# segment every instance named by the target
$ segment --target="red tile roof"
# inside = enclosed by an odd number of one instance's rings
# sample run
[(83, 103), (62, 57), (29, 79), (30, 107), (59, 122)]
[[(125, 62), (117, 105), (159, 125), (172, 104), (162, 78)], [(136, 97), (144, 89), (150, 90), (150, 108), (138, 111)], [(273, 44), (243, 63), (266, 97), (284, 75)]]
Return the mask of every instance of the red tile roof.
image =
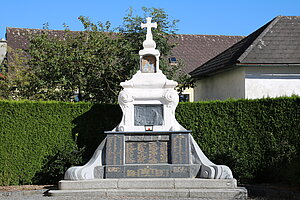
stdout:
[(6, 30), (6, 37), (7, 45), (12, 48), (15, 49), (24, 49), (28, 48), (29, 44), (29, 36), (33, 36), (31, 35), (36, 34), (43, 32), (41, 31), (46, 31), (53, 35), (53, 36), (63, 38), (65, 31), (63, 30), (50, 30), (38, 29), (18, 28), (7, 27)]
[[(175, 37), (171, 37), (170, 42), (178, 45), (172, 50), (172, 56), (183, 61), (185, 65), (183, 69), (184, 72), (188, 73), (192, 71), (225, 50), (245, 37), (241, 36), (233, 36), (211, 35), (183, 35), (179, 34)], [(51, 30), (35, 29), (19, 28), (15, 28), (8, 27), (6, 30), (6, 35), (7, 45), (13, 48), (20, 48), (25, 49), (29, 46), (29, 41), (28, 37), (34, 33), (39, 33), (42, 31), (49, 31), (50, 34), (57, 37), (63, 37), (66, 31), (60, 30)]]
[(185, 65), (183, 69), (187, 74), (214, 57), (239, 41), (245, 37), (241, 36), (234, 36), (212, 35), (176, 35), (177, 37), (170, 40), (178, 45), (172, 50), (172, 56), (183, 60)]

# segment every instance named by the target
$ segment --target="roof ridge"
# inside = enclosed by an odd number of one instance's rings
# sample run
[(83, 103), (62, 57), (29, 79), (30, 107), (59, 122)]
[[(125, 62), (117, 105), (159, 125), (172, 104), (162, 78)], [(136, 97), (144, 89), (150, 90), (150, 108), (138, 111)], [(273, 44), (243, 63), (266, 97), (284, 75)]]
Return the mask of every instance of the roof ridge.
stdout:
[(248, 55), (255, 46), (259, 43), (260, 39), (262, 39), (270, 30), (279, 20), (279, 19), (283, 17), (279, 15), (280, 16), (278, 16), (274, 18), (269, 22), (266, 24), (270, 23), (264, 30), (264, 31), (259, 34), (256, 38), (248, 47), (237, 60), (237, 61), (242, 62)]
[(235, 35), (220, 35), (206, 34), (176, 34), (174, 35), (188, 36), (218, 36), (233, 37), (245, 37), (247, 36)]
[[(209, 34), (211, 35), (207, 34), (175, 34), (173, 35), (190, 36), (212, 36), (229, 37), (245, 37), (247, 36), (235, 35), (217, 35)], [(52, 29), (32, 28), (26, 28), (10, 27), (6, 27), (6, 29), (17, 29), (28, 30), (45, 31), (64, 31), (66, 30)], [(74, 31), (70, 30), (70, 32), (83, 32), (81, 31)]]
[[(41, 29), (35, 28), (24, 28), (10, 27), (6, 27), (6, 30), (11, 29), (16, 29), (29, 30), (44, 31), (59, 31), (63, 32), (67, 30), (50, 29), (45, 29), (39, 28)], [(82, 32), (80, 31), (71, 31), (70, 29), (70, 32)]]

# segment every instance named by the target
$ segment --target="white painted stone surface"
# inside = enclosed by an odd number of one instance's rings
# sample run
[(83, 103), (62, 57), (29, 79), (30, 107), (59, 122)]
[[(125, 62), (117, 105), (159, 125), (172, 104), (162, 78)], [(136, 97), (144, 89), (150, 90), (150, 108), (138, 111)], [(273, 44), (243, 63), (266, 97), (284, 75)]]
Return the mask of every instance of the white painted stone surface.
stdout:
[[(160, 52), (156, 49), (156, 45), (152, 35), (151, 28), (157, 28), (157, 23), (151, 23), (151, 18), (148, 16), (146, 24), (141, 24), (141, 28), (147, 28), (147, 32), (146, 39), (143, 43), (144, 50), (143, 48), (139, 53), (140, 57), (140, 70), (130, 79), (120, 84), (123, 88), (119, 95), (118, 100), (123, 113), (122, 119), (120, 123), (113, 131), (145, 131), (145, 126), (136, 126), (134, 123), (134, 105), (163, 105), (163, 125), (153, 126), (153, 131), (177, 131), (186, 130), (175, 120), (175, 110), (179, 101), (179, 97), (175, 89), (178, 83), (172, 80), (168, 80), (159, 68), (159, 60)], [(153, 56), (156, 58), (155, 73), (143, 73), (142, 66), (142, 60), (144, 56)]]
[(97, 167), (102, 166), (102, 152), (105, 146), (106, 142), (106, 137), (97, 148), (89, 162), (82, 166), (78, 166), (70, 167), (66, 172), (64, 178), (66, 180), (80, 180), (95, 179), (94, 169)]
[(233, 175), (231, 170), (228, 166), (222, 165), (217, 165), (210, 161), (205, 155), (196, 142), (192, 136), (190, 136), (191, 145), (192, 149), (192, 164), (199, 164), (201, 165), (200, 174), (200, 178), (213, 179), (232, 179), (233, 177)]
[(178, 104), (179, 100), (179, 96), (174, 88), (177, 86), (177, 82), (167, 79), (165, 75), (160, 72), (154, 73), (143, 73), (138, 71), (131, 80), (120, 83), (124, 89), (120, 92), (118, 100), (121, 108), (123, 112), (123, 116), (120, 124), (112, 131), (145, 131), (145, 126), (134, 126), (134, 106), (139, 104), (140, 105), (163, 105), (163, 116), (164, 118), (162, 126), (153, 126), (153, 131), (177, 131), (186, 130), (176, 121), (175, 116), (175, 110)]

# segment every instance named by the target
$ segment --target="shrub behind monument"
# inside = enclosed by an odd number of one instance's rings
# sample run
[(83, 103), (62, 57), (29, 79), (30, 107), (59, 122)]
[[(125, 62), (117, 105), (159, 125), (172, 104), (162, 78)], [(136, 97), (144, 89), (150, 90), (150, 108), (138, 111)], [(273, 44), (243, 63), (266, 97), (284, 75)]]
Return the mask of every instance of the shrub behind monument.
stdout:
[[(176, 115), (178, 122), (188, 129), (192, 130), (194, 138), (202, 149), (213, 162), (226, 164), (232, 169), (235, 177), (243, 182), (250, 181), (285, 181), (299, 184), (299, 171), (300, 167), (296, 157), (300, 151), (300, 97), (284, 98), (253, 100), (235, 100), (204, 102), (186, 103), (179, 104), (176, 111)], [(83, 156), (83, 162), (89, 159), (91, 155), (104, 137), (103, 131), (112, 129), (121, 121), (121, 111), (118, 105), (114, 104), (71, 103), (55, 102), (5, 101), (0, 101), (0, 185), (30, 184), (37, 180), (50, 179), (55, 183), (56, 178), (63, 175), (64, 169), (81, 161), (78, 157), (66, 159), (70, 152), (79, 150), (85, 146), (83, 154), (79, 153), (78, 156)], [(61, 171), (61, 173), (55, 177), (56, 171)]]
[(293, 175), (287, 175), (288, 168), (296, 163), (300, 150), (300, 97), (284, 97), (272, 99), (271, 98), (252, 100), (234, 100), (203, 102), (189, 103), (183, 103), (177, 108), (176, 117), (180, 123), (188, 129), (192, 130), (193, 136), (207, 156), (217, 163), (222, 163), (230, 167), (233, 171), (235, 177), (243, 182), (254, 181), (261, 181), (274, 182), (278, 181), (295, 182), (295, 176), (298, 172), (298, 181), (300, 172), (299, 168), (295, 170)]
[[(79, 164), (80, 159), (73, 160), (67, 160), (62, 158), (69, 153), (64, 151), (72, 151), (78, 147), (80, 148), (85, 147), (85, 151), (83, 155), (83, 159), (87, 159), (101, 141), (104, 136), (102, 131), (111, 129), (119, 122), (121, 115), (121, 111), (117, 105), (94, 105), (90, 103), (74, 103), (52, 102), (9, 101), (0, 101), (0, 185), (8, 185), (29, 184), (37, 180), (49, 178), (54, 171), (60, 168), (56, 163), (61, 163), (63, 167), (68, 168), (70, 164)], [(47, 162), (54, 157), (58, 158), (52, 162)], [(42, 169), (50, 170), (45, 174)], [(38, 174), (43, 177), (34, 178)]]

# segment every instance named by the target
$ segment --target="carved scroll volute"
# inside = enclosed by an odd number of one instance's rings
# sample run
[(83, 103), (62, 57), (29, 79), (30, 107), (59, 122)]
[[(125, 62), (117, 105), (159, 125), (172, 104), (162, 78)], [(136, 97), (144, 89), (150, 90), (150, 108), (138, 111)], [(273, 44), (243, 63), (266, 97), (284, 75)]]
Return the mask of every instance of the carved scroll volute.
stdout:
[(131, 105), (134, 100), (133, 96), (127, 90), (123, 90), (119, 93), (118, 100), (118, 101), (123, 113), (122, 119), (119, 125), (118, 126), (118, 131), (123, 131), (125, 130), (126, 118), (126, 113), (131, 113), (128, 111), (129, 105), (130, 103)]
[(118, 101), (120, 105), (125, 105), (129, 103), (133, 102), (134, 99), (133, 98), (131, 94), (125, 90), (122, 90), (119, 95), (118, 97)]
[(179, 130), (182, 128), (178, 123), (176, 120), (175, 115), (175, 111), (179, 101), (179, 97), (177, 93), (174, 89), (169, 89), (171, 90), (167, 90), (164, 95), (164, 98), (166, 102), (166, 109), (169, 110), (170, 116), (170, 122), (169, 120), (170, 127), (170, 131), (174, 131)]
[(172, 107), (172, 110), (174, 110), (174, 113), (179, 101), (179, 97), (176, 91), (174, 90), (167, 90), (164, 95), (165, 100), (167, 101), (167, 105), (168, 107)]

